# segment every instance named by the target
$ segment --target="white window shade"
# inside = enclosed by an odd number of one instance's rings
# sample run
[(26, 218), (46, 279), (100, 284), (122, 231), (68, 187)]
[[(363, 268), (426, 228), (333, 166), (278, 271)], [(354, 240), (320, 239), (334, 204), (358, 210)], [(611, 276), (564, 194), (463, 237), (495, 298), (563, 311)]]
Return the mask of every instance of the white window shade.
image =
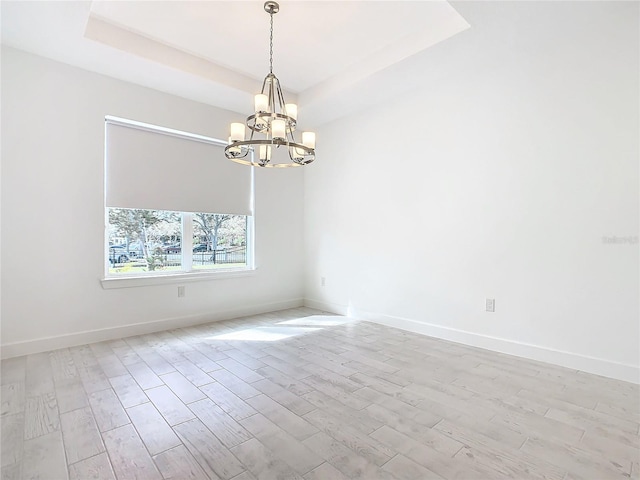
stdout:
[(197, 212), (251, 215), (251, 191), (252, 169), (226, 160), (223, 152), (224, 142), (181, 132), (107, 118), (106, 131), (106, 206), (110, 207)]

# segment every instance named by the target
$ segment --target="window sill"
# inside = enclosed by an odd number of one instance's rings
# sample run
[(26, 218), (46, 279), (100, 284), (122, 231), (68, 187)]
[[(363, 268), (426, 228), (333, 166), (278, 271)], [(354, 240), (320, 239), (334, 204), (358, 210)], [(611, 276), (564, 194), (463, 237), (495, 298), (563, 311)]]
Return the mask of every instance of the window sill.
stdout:
[(110, 289), (127, 288), (145, 286), (175, 284), (180, 284), (188, 282), (208, 281), (239, 277), (251, 276), (255, 274), (255, 269), (247, 268), (212, 272), (189, 272), (170, 274), (145, 275), (121, 277), (110, 277), (101, 279), (102, 289)]

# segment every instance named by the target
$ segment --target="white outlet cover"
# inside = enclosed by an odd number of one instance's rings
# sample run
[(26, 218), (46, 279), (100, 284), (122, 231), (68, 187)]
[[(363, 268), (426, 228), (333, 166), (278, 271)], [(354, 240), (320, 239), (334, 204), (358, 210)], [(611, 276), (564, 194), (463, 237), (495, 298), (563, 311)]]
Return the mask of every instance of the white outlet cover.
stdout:
[(489, 312), (495, 312), (495, 299), (486, 298), (486, 311)]

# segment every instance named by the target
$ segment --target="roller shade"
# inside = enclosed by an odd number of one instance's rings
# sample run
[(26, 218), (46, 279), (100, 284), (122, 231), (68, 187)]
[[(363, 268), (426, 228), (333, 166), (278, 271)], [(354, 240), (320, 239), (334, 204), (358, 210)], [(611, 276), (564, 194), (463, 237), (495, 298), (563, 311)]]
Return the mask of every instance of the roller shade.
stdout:
[(225, 213), (251, 216), (251, 194), (252, 168), (226, 160), (223, 152), (224, 142), (196, 135), (133, 122), (106, 117), (106, 206), (111, 207), (164, 210), (190, 212)]

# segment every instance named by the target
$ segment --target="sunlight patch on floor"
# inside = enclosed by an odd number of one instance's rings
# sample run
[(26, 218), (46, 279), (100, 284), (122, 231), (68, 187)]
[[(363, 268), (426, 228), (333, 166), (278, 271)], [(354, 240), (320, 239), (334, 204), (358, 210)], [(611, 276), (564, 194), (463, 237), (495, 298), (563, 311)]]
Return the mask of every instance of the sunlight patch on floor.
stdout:
[(268, 342), (281, 340), (304, 334), (311, 333), (321, 329), (319, 328), (291, 327), (256, 327), (252, 328), (218, 335), (208, 338), (209, 340), (240, 341), (261, 341)]
[(336, 326), (354, 322), (354, 320), (341, 316), (315, 315), (276, 323), (279, 325), (295, 325), (318, 326)]

